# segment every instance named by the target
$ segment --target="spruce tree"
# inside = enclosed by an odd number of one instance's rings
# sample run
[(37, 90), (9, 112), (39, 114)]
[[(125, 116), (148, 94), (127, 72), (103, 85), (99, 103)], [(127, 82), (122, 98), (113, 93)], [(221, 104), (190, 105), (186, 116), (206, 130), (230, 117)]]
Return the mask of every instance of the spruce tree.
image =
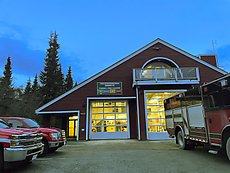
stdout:
[(56, 32), (53, 33), (51, 33), (49, 41), (49, 47), (47, 50), (46, 56), (45, 59), (45, 64), (44, 71), (41, 71), (40, 75), (41, 89), (42, 99), (42, 103), (44, 104), (50, 101), (58, 96), (63, 93), (62, 89), (60, 88), (63, 88), (63, 77), (60, 76), (63, 76), (61, 66), (59, 62), (59, 57), (58, 53), (60, 46), (57, 39), (58, 39)]
[(14, 93), (12, 81), (12, 68), (11, 59), (9, 56), (7, 59), (7, 63), (6, 63), (2, 78), (1, 77), (0, 86), (0, 113), (1, 115), (5, 115), (9, 114), (10, 110), (10, 106), (13, 104), (14, 98)]
[(65, 91), (68, 91), (73, 88), (73, 84), (72, 73), (71, 67), (69, 65), (67, 76), (66, 74), (65, 83)]
[(13, 89), (12, 80), (12, 68), (11, 59), (9, 56), (7, 59), (7, 64), (6, 62), (4, 73), (3, 71), (3, 76), (1, 80), (1, 84), (5, 87), (9, 89)]
[(31, 81), (30, 78), (27, 82), (27, 84), (25, 88), (24, 95), (30, 95), (32, 90), (31, 85)]
[(39, 91), (38, 77), (36, 73), (33, 83), (33, 84), (31, 89), (32, 93), (38, 93)]

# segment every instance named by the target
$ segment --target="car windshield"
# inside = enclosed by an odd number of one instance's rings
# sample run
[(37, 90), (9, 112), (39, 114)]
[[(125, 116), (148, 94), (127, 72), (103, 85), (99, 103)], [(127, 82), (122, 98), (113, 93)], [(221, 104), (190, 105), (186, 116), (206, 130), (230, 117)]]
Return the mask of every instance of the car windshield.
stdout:
[(29, 119), (24, 119), (25, 125), (26, 123), (28, 127), (31, 128), (39, 128), (40, 127), (38, 123), (33, 120)]
[(9, 128), (9, 126), (4, 122), (0, 121), (0, 128)]

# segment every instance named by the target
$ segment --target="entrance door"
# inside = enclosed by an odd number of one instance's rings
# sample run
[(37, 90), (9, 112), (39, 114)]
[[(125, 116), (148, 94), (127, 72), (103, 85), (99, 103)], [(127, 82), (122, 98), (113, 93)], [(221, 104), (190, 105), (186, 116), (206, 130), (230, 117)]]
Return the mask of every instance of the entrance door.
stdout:
[(76, 138), (78, 141), (78, 124), (79, 126), (78, 120), (78, 116), (71, 116), (69, 117), (69, 121), (68, 125), (69, 123), (68, 133), (68, 137)]
[(130, 138), (129, 127), (129, 126), (128, 101), (106, 100), (108, 101), (92, 101), (91, 104), (91, 118), (90, 129), (89, 138), (92, 139), (125, 139)]
[(146, 121), (147, 139), (152, 140), (158, 140), (165, 139), (169, 139), (168, 134), (166, 130), (165, 112), (164, 105), (164, 100), (175, 95), (181, 93), (179, 92), (172, 92), (168, 91), (166, 92), (146, 92), (145, 95), (145, 107)]

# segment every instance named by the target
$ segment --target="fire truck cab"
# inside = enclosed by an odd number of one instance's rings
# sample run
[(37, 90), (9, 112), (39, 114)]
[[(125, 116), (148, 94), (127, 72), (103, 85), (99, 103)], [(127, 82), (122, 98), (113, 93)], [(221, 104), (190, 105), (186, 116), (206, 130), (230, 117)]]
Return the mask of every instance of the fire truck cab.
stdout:
[(166, 112), (165, 111), (166, 119), (166, 126), (170, 137), (176, 137), (176, 142), (181, 149), (191, 149), (198, 145), (202, 144), (206, 146), (213, 152), (224, 151), (230, 161), (230, 74), (228, 74), (211, 82), (203, 85), (200, 88), (194, 89), (167, 99), (166, 99), (164, 104)]

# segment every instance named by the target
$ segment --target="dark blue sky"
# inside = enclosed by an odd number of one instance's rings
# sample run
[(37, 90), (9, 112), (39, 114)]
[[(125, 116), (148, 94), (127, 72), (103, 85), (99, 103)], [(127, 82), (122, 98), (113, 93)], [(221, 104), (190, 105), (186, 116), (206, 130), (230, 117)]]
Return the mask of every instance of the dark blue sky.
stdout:
[(73, 75), (74, 79), (79, 82), (87, 78), (150, 42), (159, 37), (172, 44), (194, 55), (214, 53), (212, 41), (216, 40), (215, 48), (219, 58), (219, 65), (229, 72), (230, 70), (230, 0), (224, 0), (219, 1), (215, 0), (204, 1), (198, 0), (163, 0), (159, 1), (155, 0), (84, 0), (70, 0), (66, 1), (58, 0), (42, 0), (38, 1), (24, 0), (17, 1), (13, 0), (0, 0), (0, 74), (1, 76), (8, 55), (12, 56), (14, 82), (16, 86), (24, 85), (30, 76), (32, 80), (36, 73), (40, 73), (44, 65), (44, 59), (48, 45), (49, 36), (51, 31), (55, 31), (59, 34), (60, 52), (60, 60), (63, 65), (63, 71), (65, 74), (69, 65), (72, 65)]

